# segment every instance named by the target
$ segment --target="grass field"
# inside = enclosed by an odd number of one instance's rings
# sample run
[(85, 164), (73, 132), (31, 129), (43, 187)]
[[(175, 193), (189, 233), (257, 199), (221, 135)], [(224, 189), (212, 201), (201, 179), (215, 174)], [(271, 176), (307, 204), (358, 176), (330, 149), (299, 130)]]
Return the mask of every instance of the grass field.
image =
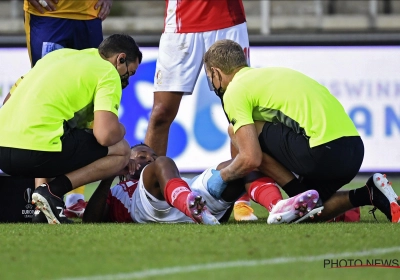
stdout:
[[(379, 267), (345, 268), (331, 268), (327, 261), (340, 262), (343, 267), (345, 259), (350, 266), (350, 260), (361, 262), (388, 262), (392, 265), (400, 266), (400, 242), (397, 238), (400, 232), (400, 225), (389, 223), (381, 213), (376, 211), (378, 222), (367, 212), (372, 207), (363, 207), (360, 223), (334, 223), (279, 225), (266, 225), (266, 219), (268, 215), (266, 210), (253, 203), (259, 221), (239, 224), (232, 220), (227, 224), (219, 226), (207, 226), (187, 224), (110, 224), (88, 225), (77, 223), (70, 225), (51, 226), (46, 224), (0, 224), (0, 279), (66, 279), (77, 280), (134, 279), (305, 279), (397, 279), (400, 275), (400, 269)], [(347, 187), (354, 188), (363, 185), (365, 178), (359, 178)], [(86, 198), (90, 196), (95, 186), (90, 184), (86, 190)], [(400, 186), (400, 180), (396, 179), (392, 185)], [(395, 187), (395, 192), (400, 193), (400, 187)]]

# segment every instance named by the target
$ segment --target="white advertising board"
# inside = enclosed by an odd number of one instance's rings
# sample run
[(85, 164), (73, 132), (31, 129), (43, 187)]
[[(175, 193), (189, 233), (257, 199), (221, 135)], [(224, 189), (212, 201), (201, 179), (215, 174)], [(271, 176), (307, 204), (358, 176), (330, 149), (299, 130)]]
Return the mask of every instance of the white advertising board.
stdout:
[[(250, 55), (252, 67), (283, 66), (293, 68), (310, 76), (328, 87), (341, 102), (356, 125), (365, 144), (365, 156), (361, 171), (375, 171), (400, 172), (400, 72), (398, 68), (400, 64), (400, 46), (341, 46), (339, 47), (252, 47)], [(226, 132), (227, 122), (218, 99), (213, 92), (209, 91), (205, 75), (201, 73), (193, 95), (184, 97), (177, 117), (171, 129), (168, 151), (168, 155), (174, 159), (182, 172), (198, 172), (212, 165), (229, 158), (229, 139)], [(153, 100), (153, 78), (158, 48), (142, 48), (144, 59), (136, 75), (131, 78), (129, 87), (124, 91), (120, 113), (121, 120), (127, 128), (127, 139), (132, 145), (143, 141)], [(13, 83), (30, 68), (27, 50), (23, 48), (14, 49), (0, 48), (0, 103), (4, 98)]]

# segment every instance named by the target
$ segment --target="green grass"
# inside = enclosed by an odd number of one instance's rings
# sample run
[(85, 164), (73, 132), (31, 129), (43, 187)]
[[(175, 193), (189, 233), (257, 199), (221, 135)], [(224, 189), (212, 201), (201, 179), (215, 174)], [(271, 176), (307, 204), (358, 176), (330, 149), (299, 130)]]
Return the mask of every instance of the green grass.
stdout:
[[(348, 252), (357, 252), (379, 248), (389, 248), (396, 247), (397, 251), (389, 253), (372, 252), (366, 256), (353, 255), (330, 257), (338, 259), (382, 259), (387, 260), (400, 259), (400, 241), (396, 238), (400, 230), (399, 225), (388, 223), (383, 215), (377, 212), (378, 223), (367, 212), (372, 207), (363, 207), (360, 223), (336, 223), (277, 225), (267, 225), (265, 221), (268, 215), (266, 210), (253, 203), (256, 215), (261, 219), (257, 222), (240, 224), (231, 220), (228, 224), (214, 227), (188, 224), (103, 224), (95, 225), (77, 224), (53, 226), (38, 224), (0, 224), (0, 279), (58, 279), (67, 278), (96, 279), (89, 277), (100, 276), (100, 280), (107, 279), (280, 279), (373, 279), (396, 279), (400, 274), (400, 269), (378, 268), (356, 268), (338, 269), (324, 268), (324, 256), (312, 260), (307, 257)], [(348, 187), (353, 188), (360, 186), (366, 181), (362, 178), (356, 180)], [(90, 196), (95, 186), (90, 184), (86, 189), (86, 197)], [(277, 263), (277, 258), (282, 258), (283, 263)], [(400, 185), (400, 181), (395, 181), (394, 185)], [(400, 194), (400, 188), (396, 188), (396, 192)], [(181, 269), (170, 270), (176, 266)], [(150, 269), (154, 270), (151, 277)], [(215, 267), (209, 266), (216, 263)]]

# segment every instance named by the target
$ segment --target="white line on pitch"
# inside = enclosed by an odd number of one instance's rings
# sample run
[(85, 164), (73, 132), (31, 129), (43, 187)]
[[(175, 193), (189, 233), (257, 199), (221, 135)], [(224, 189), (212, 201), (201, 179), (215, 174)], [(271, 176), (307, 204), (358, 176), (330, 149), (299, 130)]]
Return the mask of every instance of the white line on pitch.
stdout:
[(174, 274), (210, 270), (221, 269), (233, 267), (247, 267), (269, 265), (282, 264), (298, 262), (312, 262), (327, 259), (335, 259), (349, 257), (359, 257), (379, 255), (396, 252), (400, 252), (400, 247), (393, 247), (391, 248), (380, 248), (363, 251), (353, 252), (347, 252), (336, 254), (328, 254), (312, 256), (290, 257), (285, 257), (268, 259), (254, 260), (248, 260), (202, 264), (187, 266), (181, 266), (165, 268), (144, 270), (136, 272), (104, 275), (83, 277), (60, 278), (60, 280), (105, 280), (128, 279), (141, 279), (149, 277), (170, 275)]

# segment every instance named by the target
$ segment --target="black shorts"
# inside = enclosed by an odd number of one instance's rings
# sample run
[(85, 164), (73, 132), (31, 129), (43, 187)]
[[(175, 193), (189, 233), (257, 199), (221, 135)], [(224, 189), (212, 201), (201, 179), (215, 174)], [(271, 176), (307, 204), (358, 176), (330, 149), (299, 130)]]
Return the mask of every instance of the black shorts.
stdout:
[(10, 175), (23, 177), (40, 178), (51, 178), (71, 172), (86, 166), (95, 161), (108, 155), (108, 147), (101, 146), (97, 141), (91, 130), (74, 129), (69, 131), (61, 138), (62, 142), (62, 152), (56, 152), (38, 151), (4, 147), (0, 147), (0, 169)]
[[(364, 146), (362, 140), (359, 136), (347, 137), (340, 138), (316, 147), (310, 148), (308, 139), (303, 134), (298, 134), (288, 127), (280, 123), (271, 123), (267, 122), (259, 136), (259, 141), (262, 151), (271, 156), (289, 170), (298, 175), (300, 180), (309, 189), (314, 189), (318, 191), (322, 200), (325, 201), (335, 193), (339, 189), (350, 182), (358, 173), (362, 163), (364, 155)], [(300, 193), (306, 190), (299, 190)]]

